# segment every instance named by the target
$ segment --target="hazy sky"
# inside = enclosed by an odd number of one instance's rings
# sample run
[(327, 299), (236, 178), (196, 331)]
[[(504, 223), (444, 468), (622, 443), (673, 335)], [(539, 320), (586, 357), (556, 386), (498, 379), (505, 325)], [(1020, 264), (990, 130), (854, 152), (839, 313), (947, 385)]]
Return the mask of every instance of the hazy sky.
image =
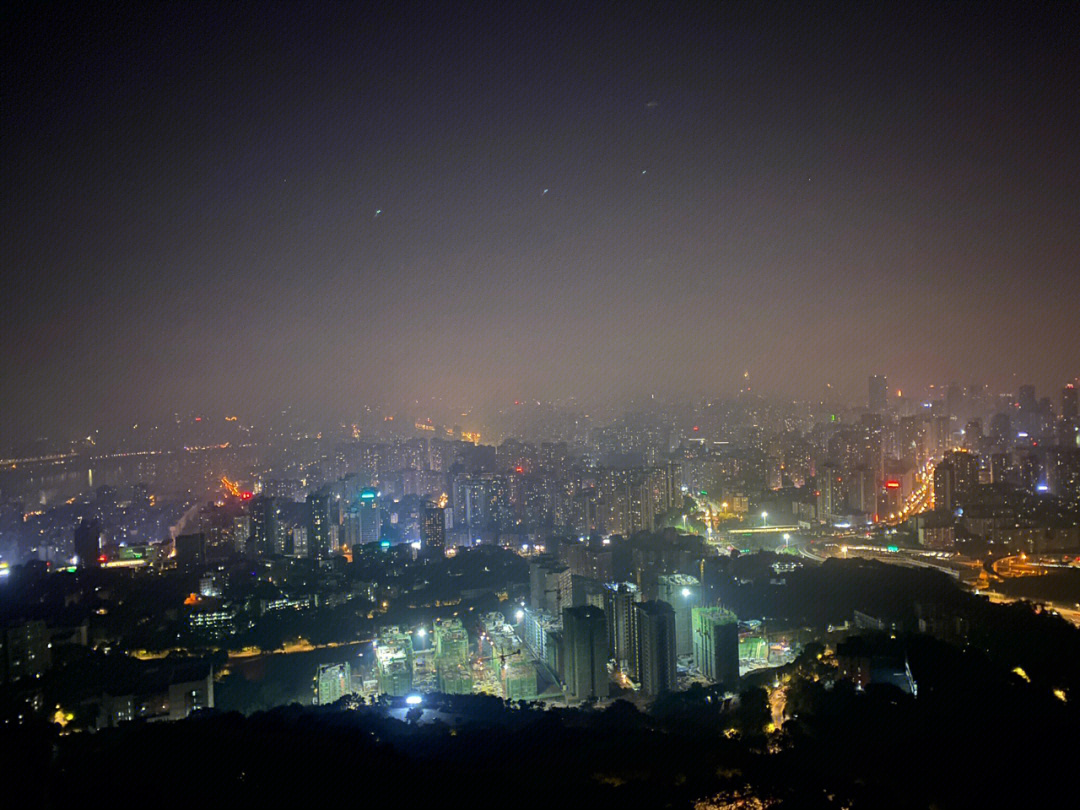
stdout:
[(589, 3), (531, 11), (531, 4), (447, 4), (443, 12), (338, 5), (116, 5), (78, 9), (37, 3), (4, 13), (2, 259), (5, 268), (0, 436), (10, 440), (105, 420), (191, 409), (245, 411), (291, 403), (326, 410), (406, 396), (495, 397), (618, 396), (655, 390), (730, 393), (746, 368), (761, 390), (810, 398), (830, 379), (851, 399), (864, 400), (868, 373), (888, 373), (894, 388), (976, 379), (1001, 387), (1032, 381), (1047, 395), (1080, 372), (1080, 31), (1076, 4), (1004, 8), (950, 4), (870, 11), (855, 5), (746, 4), (705, 12), (597, 13)]

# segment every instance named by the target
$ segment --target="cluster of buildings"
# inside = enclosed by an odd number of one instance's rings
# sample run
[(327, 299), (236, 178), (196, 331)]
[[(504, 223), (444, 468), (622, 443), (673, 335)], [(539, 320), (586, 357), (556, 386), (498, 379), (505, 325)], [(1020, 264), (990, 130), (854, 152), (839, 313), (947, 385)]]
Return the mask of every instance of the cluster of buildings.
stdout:
[[(647, 547), (631, 551), (635, 581), (605, 582), (576, 573), (574, 568), (555, 557), (535, 559), (530, 564), (530, 603), (519, 612), (527, 647), (553, 671), (565, 687), (566, 698), (573, 701), (607, 697), (612, 679), (650, 697), (678, 688), (678, 672), (694, 669), (710, 681), (736, 687), (739, 676), (739, 645), (737, 617), (725, 610), (703, 606), (700, 579), (685, 573), (656, 573)], [(596, 553), (607, 554), (602, 546)], [(580, 565), (580, 555), (572, 555)]]

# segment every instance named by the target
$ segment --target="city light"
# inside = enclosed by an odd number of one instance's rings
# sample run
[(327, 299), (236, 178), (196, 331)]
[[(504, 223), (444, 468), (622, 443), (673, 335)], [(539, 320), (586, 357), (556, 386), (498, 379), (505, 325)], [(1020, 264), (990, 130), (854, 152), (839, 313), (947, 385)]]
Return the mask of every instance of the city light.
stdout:
[(421, 695), (414, 694), (406, 697), (405, 701), (407, 705), (412, 706), (418, 706), (422, 704), (423, 700)]

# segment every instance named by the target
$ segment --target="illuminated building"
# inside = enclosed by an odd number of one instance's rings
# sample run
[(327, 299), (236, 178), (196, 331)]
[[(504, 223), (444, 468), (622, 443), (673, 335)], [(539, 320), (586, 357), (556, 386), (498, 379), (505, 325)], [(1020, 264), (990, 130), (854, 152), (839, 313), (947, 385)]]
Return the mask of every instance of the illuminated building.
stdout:
[(378, 542), (382, 534), (382, 517), (379, 503), (380, 491), (368, 487), (361, 492), (358, 505), (360, 529), (360, 542), (364, 544)]
[(635, 680), (638, 676), (633, 652), (634, 646), (633, 630), (634, 614), (634, 605), (641, 601), (641, 592), (634, 583), (608, 583), (604, 589), (604, 610), (607, 618), (609, 649), (609, 656), (615, 660), (618, 668)]
[(942, 462), (936, 465), (933, 478), (934, 490), (934, 508), (938, 510), (952, 510), (962, 505), (970, 498), (978, 484), (979, 463), (977, 455), (965, 451), (957, 450), (946, 453)]
[(731, 689), (735, 688), (739, 680), (739, 659), (740, 653), (737, 617), (729, 611), (714, 607), (693, 609), (694, 653), (695, 663), (703, 676), (714, 683), (720, 683)]
[(445, 510), (430, 502), (424, 505), (421, 521), (421, 549), (425, 555), (436, 559), (444, 556), (446, 532)]
[(236, 634), (235, 622), (236, 610), (210, 607), (205, 609), (201, 608), (194, 609), (188, 616), (188, 624), (191, 630), (203, 636), (215, 639), (220, 639)]
[(278, 533), (277, 506), (274, 499), (265, 495), (260, 495), (251, 501), (250, 521), (251, 529), (251, 543), (254, 554), (259, 555), (269, 555), (275, 553), (276, 538)]
[(662, 601), (639, 602), (634, 605), (634, 648), (635, 668), (642, 693), (651, 696), (676, 689), (676, 676), (677, 642), (676, 627), (676, 612), (669, 603)]
[(330, 555), (330, 534), (329, 497), (326, 491), (309, 493), (306, 499), (308, 514), (306, 545), (303, 554), (298, 550), (294, 539), (294, 556), (310, 556), (316, 559), (323, 559)]
[(374, 644), (376, 660), (375, 673), (379, 686), (380, 693), (395, 696), (404, 696), (412, 689), (413, 677), (413, 650), (411, 636), (401, 632), (397, 626), (383, 629), (378, 639)]
[(469, 642), (468, 635), (461, 621), (457, 619), (445, 619), (436, 623), (434, 627), (436, 658), (444, 661), (464, 664), (468, 662), (468, 648)]
[(346, 663), (320, 665), (317, 671), (315, 689), (315, 704), (324, 706), (333, 704), (352, 691), (350, 665)]
[(434, 625), (435, 647), (435, 666), (438, 690), (446, 694), (472, 694), (472, 676), (468, 666), (468, 635), (459, 619), (443, 619)]
[(607, 666), (607, 622), (603, 610), (590, 606), (566, 608), (563, 613), (565, 660), (564, 666), (567, 700), (578, 701), (593, 698), (606, 698), (609, 692)]
[(688, 656), (693, 654), (692, 609), (700, 604), (701, 591), (699, 581), (694, 577), (680, 574), (661, 575), (657, 579), (657, 598), (673, 607), (675, 617), (676, 651), (678, 656)]
[(521, 611), (522, 615), (523, 638), (525, 643), (533, 654), (539, 659), (546, 660), (547, 654), (547, 643), (551, 630), (559, 628), (557, 619), (549, 613), (541, 609), (534, 609), (526, 607)]
[(289, 530), (290, 543), (288, 545), (291, 552), (291, 556), (299, 558), (306, 558), (310, 555), (309, 542), (310, 533), (308, 526), (292, 526)]

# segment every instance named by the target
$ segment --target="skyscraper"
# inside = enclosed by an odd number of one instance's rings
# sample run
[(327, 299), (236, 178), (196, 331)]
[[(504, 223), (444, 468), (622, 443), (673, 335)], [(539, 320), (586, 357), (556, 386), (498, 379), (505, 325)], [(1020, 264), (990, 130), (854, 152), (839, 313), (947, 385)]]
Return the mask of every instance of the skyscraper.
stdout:
[(938, 510), (952, 510), (962, 505), (973, 493), (978, 483), (978, 456), (967, 451), (957, 450), (946, 453), (944, 459), (935, 467), (933, 479), (934, 487), (934, 508)]
[(616, 665), (633, 679), (637, 680), (638, 674), (635, 668), (633, 627), (634, 617), (634, 605), (641, 601), (641, 592), (634, 583), (625, 582), (616, 584), (612, 583), (605, 586), (603, 591), (604, 607), (608, 627), (609, 655), (616, 661)]
[(428, 502), (424, 507), (421, 522), (421, 547), (424, 555), (436, 559), (444, 556), (446, 527), (445, 522), (445, 510), (433, 503)]
[(869, 379), (868, 402), (868, 409), (873, 413), (884, 413), (887, 406), (887, 378), (883, 375), (872, 375)]
[(309, 493), (306, 500), (308, 512), (307, 541), (307, 555), (318, 559), (325, 559), (330, 553), (330, 537), (329, 496), (325, 491)]
[(738, 625), (736, 616), (732, 612), (715, 608), (693, 608), (694, 648), (695, 663), (704, 677), (733, 689), (737, 684), (739, 679)]
[(636, 668), (643, 695), (655, 696), (665, 691), (673, 691), (676, 687), (676, 614), (671, 605), (663, 601), (649, 601), (635, 604), (635, 650)]
[(565, 637), (565, 669), (566, 695), (569, 700), (578, 701), (590, 698), (604, 698), (608, 696), (607, 649), (607, 624), (604, 611), (593, 606), (568, 607), (562, 612)]
[(262, 555), (274, 554), (275, 549), (275, 543), (277, 532), (277, 506), (273, 498), (262, 495), (251, 501), (251, 520), (252, 544), (255, 554)]
[(364, 544), (378, 542), (382, 533), (382, 524), (381, 512), (378, 499), (380, 495), (379, 491), (368, 487), (361, 492), (359, 501), (360, 523), (360, 541)]

